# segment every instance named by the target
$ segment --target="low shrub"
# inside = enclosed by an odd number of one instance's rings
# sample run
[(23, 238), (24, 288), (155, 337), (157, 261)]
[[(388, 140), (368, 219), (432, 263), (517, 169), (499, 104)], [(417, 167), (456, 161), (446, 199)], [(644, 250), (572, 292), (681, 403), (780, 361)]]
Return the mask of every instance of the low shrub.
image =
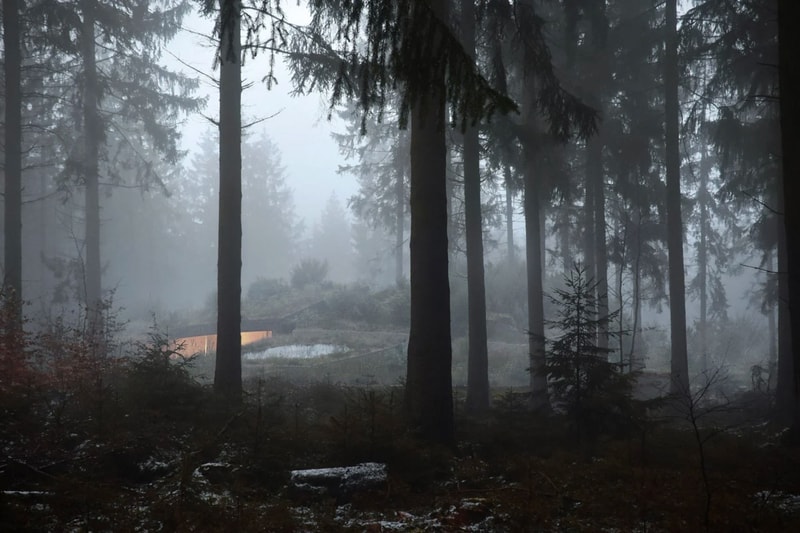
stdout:
[(276, 298), (280, 298), (290, 290), (290, 288), (283, 279), (273, 279), (259, 278), (249, 286), (246, 299), (253, 302), (261, 301), (261, 302)]
[(327, 278), (328, 272), (328, 265), (327, 261), (323, 261), (316, 259), (305, 259), (293, 267), (290, 278), (292, 287), (297, 289), (301, 289), (309, 285), (315, 284), (320, 285)]

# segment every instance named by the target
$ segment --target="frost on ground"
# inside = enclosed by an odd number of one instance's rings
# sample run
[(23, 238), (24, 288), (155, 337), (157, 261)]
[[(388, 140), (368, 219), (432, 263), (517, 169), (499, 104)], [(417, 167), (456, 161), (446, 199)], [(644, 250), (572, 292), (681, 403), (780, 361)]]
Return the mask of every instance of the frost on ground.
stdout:
[(290, 490), (297, 495), (316, 496), (327, 495), (337, 497), (346, 497), (358, 492), (383, 489), (386, 485), (387, 479), (387, 469), (385, 463), (363, 463), (352, 466), (299, 470), (292, 470), (290, 480)]
[(334, 520), (344, 528), (349, 529), (371, 531), (461, 531), (484, 532), (501, 532), (509, 530), (502, 525), (505, 515), (497, 515), (491, 502), (483, 498), (464, 498), (458, 503), (423, 513), (414, 513), (406, 511), (393, 511), (386, 513), (365, 513), (355, 510), (350, 504), (338, 506)]
[(252, 352), (243, 354), (244, 358), (250, 360), (257, 360), (275, 358), (298, 359), (306, 359), (319, 357), (336, 353), (343, 353), (349, 351), (348, 347), (340, 345), (326, 344), (315, 344), (313, 345), (289, 345), (272, 347), (262, 351)]
[(787, 493), (780, 491), (759, 491), (754, 496), (755, 500), (762, 505), (772, 507), (784, 513), (795, 513), (800, 512), (800, 495), (796, 494)]

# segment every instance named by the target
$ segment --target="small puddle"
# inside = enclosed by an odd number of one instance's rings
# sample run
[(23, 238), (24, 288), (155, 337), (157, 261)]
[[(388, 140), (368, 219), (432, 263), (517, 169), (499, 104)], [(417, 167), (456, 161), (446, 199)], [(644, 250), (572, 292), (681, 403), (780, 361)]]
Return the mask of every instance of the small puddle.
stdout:
[(328, 344), (314, 344), (312, 345), (289, 345), (273, 347), (266, 350), (242, 354), (244, 358), (254, 360), (274, 358), (302, 359), (318, 357), (337, 353), (341, 353), (349, 351), (348, 346)]

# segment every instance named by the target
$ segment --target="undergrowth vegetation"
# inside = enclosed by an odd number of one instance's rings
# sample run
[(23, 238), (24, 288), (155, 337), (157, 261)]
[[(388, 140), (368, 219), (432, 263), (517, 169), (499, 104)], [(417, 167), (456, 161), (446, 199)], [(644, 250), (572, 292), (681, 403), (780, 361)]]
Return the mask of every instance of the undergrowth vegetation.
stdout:
[[(477, 419), (463, 414), (463, 391), (457, 389), (458, 444), (453, 448), (437, 448), (418, 442), (405, 428), (402, 406), (403, 387), (348, 387), (326, 382), (299, 385), (268, 378), (249, 379), (243, 401), (231, 404), (194, 379), (190, 360), (178, 356), (170, 340), (154, 330), (148, 341), (125, 347), (90, 343), (83, 329), (63, 326), (14, 337), (4, 321), (0, 358), (0, 446), (0, 531), (620, 531), (671, 531), (710, 530), (788, 531), (800, 525), (800, 508), (795, 497), (800, 486), (800, 455), (780, 442), (779, 430), (745, 408), (711, 409), (694, 394), (689, 415), (674, 407), (653, 408), (642, 419), (611, 431), (598, 430), (590, 446), (576, 438), (570, 413), (531, 413), (527, 396), (516, 390), (496, 390), (492, 411)], [(298, 496), (288, 489), (292, 469), (349, 465), (367, 461), (387, 463), (390, 478), (385, 489), (354, 494), (347, 498)]]

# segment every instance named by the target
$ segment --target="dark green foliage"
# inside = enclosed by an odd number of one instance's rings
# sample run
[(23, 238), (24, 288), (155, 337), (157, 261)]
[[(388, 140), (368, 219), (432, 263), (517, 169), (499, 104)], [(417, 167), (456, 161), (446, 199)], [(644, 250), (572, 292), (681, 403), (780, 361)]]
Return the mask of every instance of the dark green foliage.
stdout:
[(378, 301), (373, 297), (367, 285), (354, 285), (343, 287), (333, 293), (330, 297), (326, 299), (327, 309), (331, 316), (348, 319), (360, 322), (370, 322), (380, 315), (381, 311)]
[(391, 92), (398, 88), (398, 80), (402, 81), (399, 122), (402, 127), (407, 124), (411, 107), (442, 79), (447, 79), (447, 91), (440, 96), (451, 104), (455, 122), (463, 127), (498, 112), (506, 113), (515, 109), (515, 104), (492, 86), (478, 71), (471, 57), (463, 49), (456, 35), (449, 29), (447, 20), (440, 20), (433, 11), (429, 2), (384, 0), (367, 3), (349, 0), (316, 0), (309, 3), (312, 14), (311, 29), (316, 39), (298, 38), (291, 56), (294, 82), (301, 91), (323, 88), (331, 91), (331, 107), (347, 98), (356, 97), (364, 114), (363, 128), (366, 124), (366, 113), (375, 108), (379, 109), (379, 119)]
[[(402, 179), (405, 185), (408, 180), (409, 152), (409, 142), (408, 133), (398, 129), (393, 125), (372, 120), (367, 125), (367, 135), (361, 135), (360, 128), (351, 120), (357, 111), (352, 103), (345, 110), (339, 113), (339, 117), (347, 121), (345, 132), (332, 134), (346, 160), (356, 162), (339, 165), (338, 173), (354, 175), (358, 180), (360, 188), (357, 194), (348, 199), (348, 205), (358, 217), (368, 222), (372, 227), (385, 226), (389, 232), (394, 232), (398, 198), (394, 192), (398, 179)], [(403, 201), (407, 202), (407, 191), (404, 187)]]
[(291, 274), (291, 283), (292, 287), (300, 289), (309, 285), (316, 284), (320, 284), (326, 279), (328, 272), (328, 266), (327, 261), (322, 261), (315, 259), (305, 259), (293, 267)]
[(554, 291), (556, 295), (549, 297), (557, 307), (557, 319), (549, 322), (550, 327), (558, 328), (560, 334), (555, 340), (550, 342), (545, 367), (549, 383), (557, 403), (562, 405), (573, 424), (577, 438), (592, 437), (603, 431), (618, 429), (622, 425), (627, 425), (632, 412), (632, 374), (622, 374), (618, 364), (608, 362), (610, 350), (597, 347), (597, 330), (616, 318), (616, 312), (603, 316), (598, 316), (596, 291), (596, 283), (586, 277), (586, 273), (582, 266), (576, 264), (568, 276), (564, 277), (565, 287)]
[[(535, 106), (543, 115), (549, 128), (550, 135), (564, 143), (577, 132), (578, 136), (585, 139), (597, 132), (598, 111), (590, 107), (574, 95), (564, 89), (554, 67), (549, 43), (547, 42), (546, 21), (537, 11), (533, 1), (514, 1), (512, 22), (515, 27), (513, 42), (515, 48), (523, 51), (521, 65), (524, 78), (535, 79), (534, 89), (527, 87), (522, 91), (533, 91), (535, 95)], [(531, 135), (526, 131), (521, 137)], [(522, 142), (530, 141), (523, 138)]]
[(407, 289), (388, 289), (378, 292), (372, 292), (367, 285), (353, 284), (337, 287), (331, 295), (325, 298), (325, 305), (320, 310), (322, 320), (337, 323), (344, 321), (373, 326), (404, 326), (408, 324), (409, 306), (409, 297)]
[(142, 414), (149, 417), (155, 414), (171, 414), (176, 415), (187, 410), (194, 411), (201, 392), (200, 386), (195, 382), (190, 373), (190, 369), (196, 356), (186, 357), (182, 354), (180, 345), (176, 346), (163, 334), (155, 330), (150, 333), (148, 343), (137, 343), (136, 348), (137, 355), (131, 358), (128, 372), (124, 381), (124, 398)]
[[(81, 51), (87, 38), (82, 25), (88, 9), (96, 20), (98, 48), (98, 61), (102, 66), (97, 73), (100, 90), (97, 96), (101, 149), (100, 154), (103, 176), (112, 183), (131, 183), (144, 188), (165, 188), (156, 159), (174, 163), (180, 160), (179, 135), (176, 125), (182, 113), (200, 110), (203, 101), (192, 94), (198, 86), (198, 80), (168, 70), (159, 63), (166, 42), (175, 36), (184, 17), (190, 11), (190, 4), (184, 0), (115, 2), (100, 0), (58, 2), (50, 0), (42, 0), (27, 6), (29, 17), (48, 29), (47, 33), (33, 35), (37, 45), (51, 54), (68, 59), (69, 65), (61, 75), (65, 80), (58, 84), (64, 94), (58, 94), (56, 111), (67, 120), (80, 115), (79, 103), (86, 74), (81, 59)], [(71, 154), (63, 166), (61, 185), (67, 188), (83, 183), (84, 163), (81, 150), (72, 144), (81, 140), (80, 135), (69, 135), (56, 139), (66, 144), (65, 152)], [(83, 133), (80, 126), (72, 123), (73, 132)]]

